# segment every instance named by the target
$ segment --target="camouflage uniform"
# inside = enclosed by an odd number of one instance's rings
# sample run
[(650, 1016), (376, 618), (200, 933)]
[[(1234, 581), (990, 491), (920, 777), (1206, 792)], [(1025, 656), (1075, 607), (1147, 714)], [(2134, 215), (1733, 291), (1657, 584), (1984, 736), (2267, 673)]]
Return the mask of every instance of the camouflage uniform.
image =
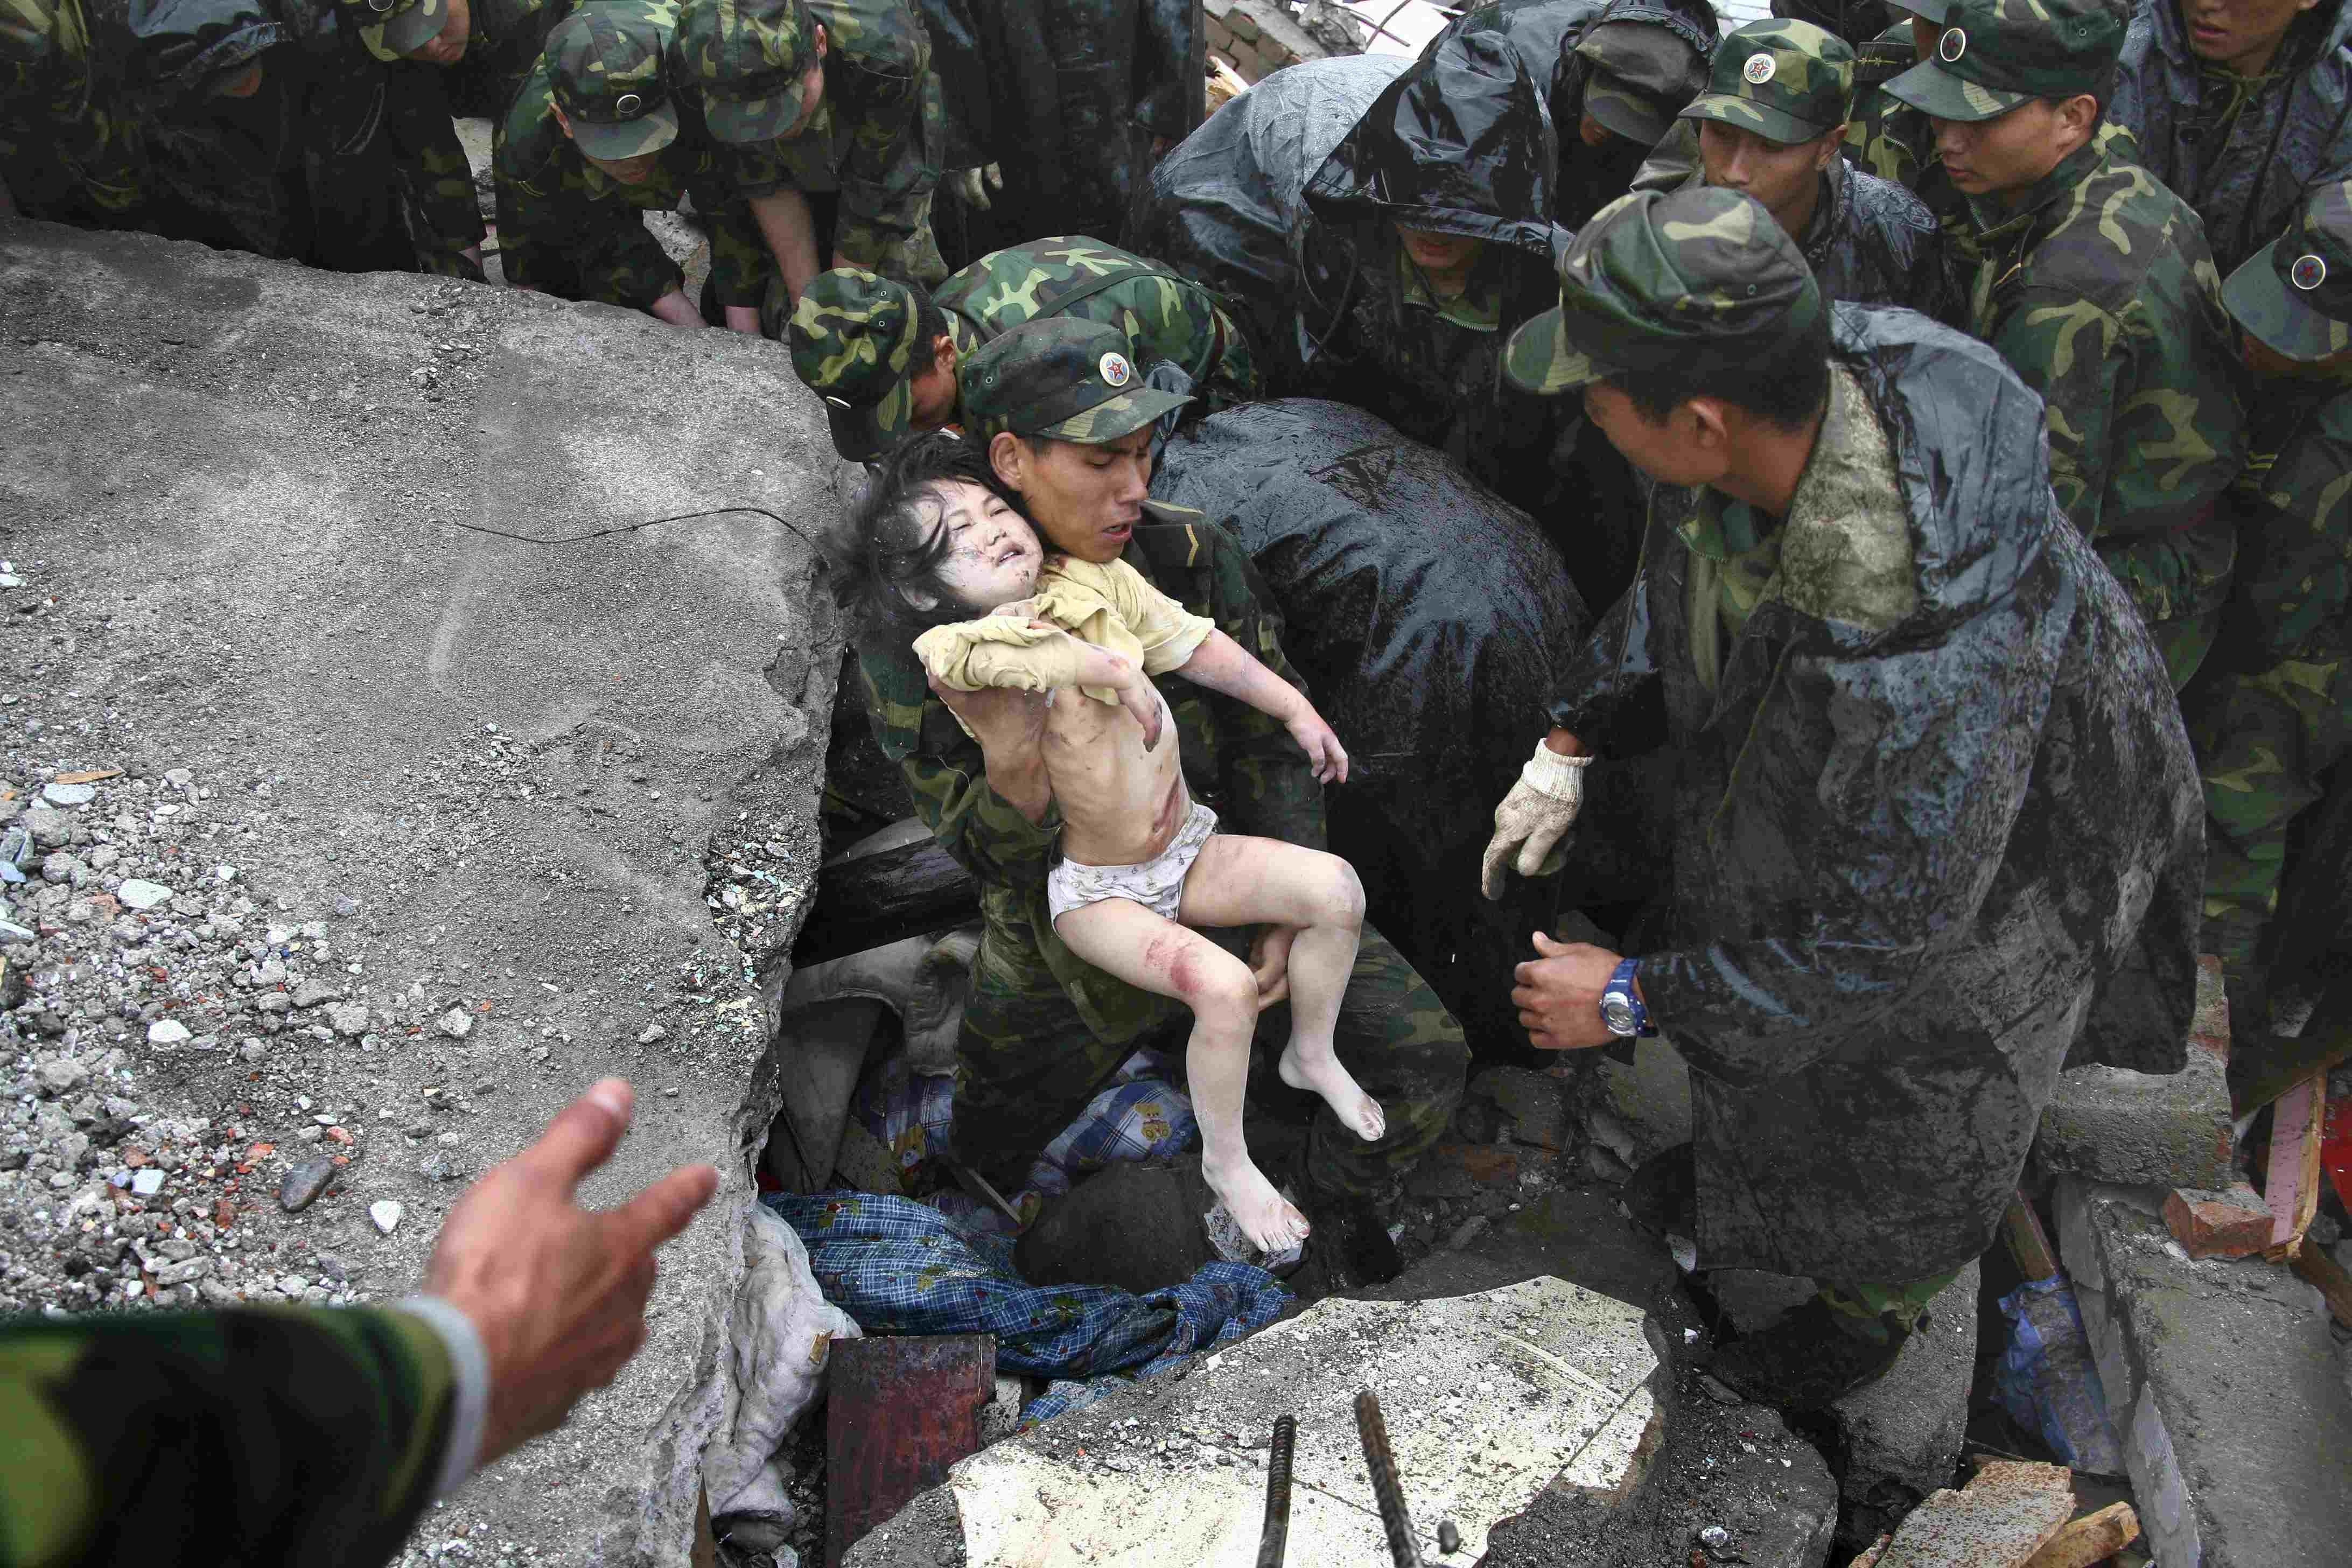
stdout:
[(2140, 148), (2139, 161), (2199, 214), (2218, 265), (2225, 273), (2291, 225), (2300, 196), (2315, 184), (2352, 168), (2352, 4), (2325, 0), (2294, 18), (2273, 59), (2261, 78), (2243, 79), (2192, 52), (2178, 0), (2144, 0), (2135, 6), (2123, 46), (2112, 118), (2134, 130)]
[(1818, 436), (1781, 518), (1713, 490), (1655, 487), (1639, 579), (1562, 669), (1550, 721), (1608, 755), (1610, 725), (1650, 695), (1662, 701), (1675, 774), (1670, 898), (1636, 974), (1650, 1016), (1691, 1062), (1698, 1254), (1708, 1263), (1813, 1277), (1836, 1331), (1906, 1310), (1992, 1241), (2068, 1053), (2166, 1071), (2180, 1061), (2193, 995), (2200, 813), (2194, 767), (2158, 655), (2121, 590), (2052, 502), (2038, 399), (1987, 346), (1910, 312), (1825, 305), (1794, 247), (1752, 197), (1703, 188), (1627, 196), (1582, 229), (1559, 261), (1562, 306), (1514, 334), (1507, 373), (1527, 390), (1559, 395), (1605, 377), (1666, 369), (1696, 377), (1816, 351), (1826, 311), (1830, 384)]
[[(2221, 500), (2243, 462), (2242, 374), (2198, 217), (2141, 167), (2116, 160), (2092, 142), (2074, 151), (2011, 206), (1992, 195), (1972, 199), (1981, 257), (1970, 301), (1971, 331), (1993, 345), (2047, 402), (2053, 480), (2061, 504), (2128, 590), (2162, 646), (2177, 688), (2192, 677), (2213, 637), (2234, 559), (2236, 530)], [(1933, 59), (1887, 84), (1886, 92), (1939, 118), (1980, 121), (2008, 112), (2032, 97), (2087, 92), (2119, 45), (2123, 18), (2101, 0), (1958, 0)]]
[(124, 100), (115, 65), (96, 36), (86, 0), (7, 0), (0, 5), (0, 178), (22, 211), (33, 217), (111, 227), (141, 227), (149, 220), (150, 178), (139, 120)]
[[(1140, 365), (1172, 362), (1192, 380), (1195, 414), (1204, 415), (1258, 395), (1260, 380), (1250, 343), (1214, 294), (1158, 263), (1091, 239), (1061, 237), (1012, 247), (982, 258), (949, 279), (931, 297), (943, 312), (959, 360), (1024, 321), (1060, 316), (1106, 322), (1124, 331)], [(828, 401), (838, 451), (852, 461), (877, 458), (907, 432), (908, 372), (929, 359), (929, 345), (917, 341), (918, 298), (911, 289), (856, 268), (824, 274), (803, 295), (788, 324), (795, 367), (804, 383)]]
[[(930, 210), (945, 135), (942, 101), (922, 23), (901, 0), (685, 0), (672, 52), (672, 79), (700, 110), (721, 150), (729, 181), (738, 195), (750, 199), (789, 189), (811, 194), (839, 193), (831, 240), (834, 258), (906, 281), (934, 283), (948, 272), (930, 228)], [(798, 82), (814, 58), (814, 28), (824, 29), (824, 93), (813, 120), (798, 135), (784, 136), (799, 116)]]
[[(2230, 496), (2243, 525), (2244, 549), (2221, 640), (2184, 701), (2203, 768), (2208, 814), (2204, 947), (2221, 956), (2235, 995), (2252, 1007), (2246, 1023), (2260, 1030), (2266, 931), (2278, 910), (2294, 824), (2324, 794), (2323, 776), (2352, 750), (2352, 388), (2339, 367), (2328, 379), (2266, 381), (2253, 405), (2252, 458)], [(2242, 328), (2288, 359), (2314, 363), (2352, 352), (2352, 188), (2331, 182), (2307, 198), (2296, 226), (2233, 272), (2223, 299)], [(2343, 868), (2319, 868), (2340, 879)]]
[[(643, 224), (641, 212), (675, 209), (688, 195), (711, 232), (712, 283), (720, 305), (756, 307), (763, 297), (774, 262), (746, 206), (727, 180), (727, 160), (679, 100), (663, 60), (678, 14), (674, 0), (591, 0), (558, 25), (516, 100), (494, 159), (501, 253), (508, 282), (566, 297), (646, 309), (683, 284), (679, 268)], [(670, 140), (651, 130), (642, 138), (659, 157), (650, 176), (638, 185), (623, 184), (589, 162), (554, 117), (560, 95), (578, 132), (593, 123), (667, 125)]]
[[(362, 1567), (390, 1561), (428, 1504), (470, 1468), (471, 1452), (452, 1467), (465, 1376), (433, 1320), (411, 1310), (261, 1308), (206, 1313), (107, 1314), (64, 1321), (23, 1317), (0, 1323), (0, 1411), (5, 1411), (7, 1462), (0, 1467), (0, 1557), (12, 1563), (53, 1565), (244, 1560)], [(478, 1386), (471, 1447), (479, 1447)]]
[[(1039, 1149), (1105, 1086), (1137, 1047), (1181, 1029), (1190, 1013), (1181, 1002), (1138, 989), (1077, 958), (1054, 929), (1045, 884), (1057, 853), (1058, 806), (1034, 825), (990, 786), (981, 748), (928, 689), (922, 666), (904, 644), (860, 648), (866, 710), (880, 748), (902, 766), (918, 812), (940, 845), (980, 880), (984, 926), (961, 1026), (955, 1137), (959, 1155), (1010, 1192)], [(1335, 1037), (1342, 1062), (1388, 1114), (1388, 1132), (1368, 1144), (1319, 1106), (1310, 1135), (1304, 1173), (1324, 1193), (1372, 1196), (1442, 1136), (1461, 1093), (1468, 1055), (1459, 1025), (1391, 944), (1365, 925)], [(1185, 781), (1194, 798), (1219, 813), (1221, 830), (1326, 848), (1321, 788), (1283, 723), (1246, 704), (1171, 674), (1154, 679), (1172, 714)], [(1164, 412), (1174, 398), (1139, 384), (1120, 396), (1090, 379), (1115, 329), (1068, 319), (1030, 324), (979, 351), (961, 378), (976, 439), (999, 432), (1092, 443), (1117, 440)], [(1238, 541), (1195, 512), (1149, 502), (1121, 558), (1192, 614), (1205, 616), (1280, 678), (1305, 689), (1283, 651), (1264, 584)]]
[[(1832, 159), (1820, 177), (1820, 197), (1798, 243), (1825, 298), (1859, 303), (1904, 305), (1949, 323), (1961, 313), (1948, 273), (1942, 232), (1926, 205), (1898, 184), (1851, 169), (1840, 155)], [(1775, 19), (1746, 25), (1725, 37), (1715, 56), (1708, 89), (1681, 112), (1681, 124), (1716, 120), (1785, 146), (1815, 141), (1838, 130), (1850, 117), (1854, 52), (1842, 39), (1808, 22)], [(1674, 186), (1705, 183), (1704, 163), (1674, 183)]]

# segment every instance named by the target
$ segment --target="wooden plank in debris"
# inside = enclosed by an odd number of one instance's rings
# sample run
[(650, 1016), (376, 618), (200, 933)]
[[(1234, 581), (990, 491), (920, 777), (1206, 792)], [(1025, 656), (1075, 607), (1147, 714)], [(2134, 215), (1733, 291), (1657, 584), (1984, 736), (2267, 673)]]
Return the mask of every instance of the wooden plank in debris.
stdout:
[(919, 1336), (835, 1340), (829, 1360), (825, 1568), (837, 1568), (849, 1546), (898, 1513), (917, 1494), (940, 1482), (952, 1464), (981, 1448), (981, 1415), (994, 1394), (996, 1342), (992, 1334)]
[(2017, 1461), (1995, 1461), (1985, 1465), (1963, 1490), (1937, 1490), (1902, 1522), (1877, 1561), (1877, 1568), (2021, 1568), (2065, 1525), (2075, 1510), (2071, 1471), (2063, 1467)]
[(2320, 1247), (2306, 1247), (2294, 1258), (2293, 1267), (2296, 1274), (2320, 1289), (2332, 1314), (2339, 1324), (2352, 1331), (2352, 1275), (2338, 1265)]
[(865, 951), (904, 938), (959, 925), (978, 913), (978, 883), (933, 840), (927, 839), (899, 848), (827, 864), (820, 869), (815, 900), (793, 948), (792, 961), (796, 968)]
[(2273, 1108), (2265, 1199), (2273, 1218), (2271, 1243), (2264, 1255), (2273, 1262), (2294, 1258), (2301, 1250), (2304, 1237), (2316, 1214), (2320, 1173), (2320, 1116), (2326, 1102), (2326, 1073), (2314, 1073), (2279, 1099)]
[(2139, 1538), (2139, 1524), (2133, 1505), (2120, 1501), (2068, 1523), (2030, 1559), (2025, 1568), (2087, 1568), (2105, 1562)]
[(2013, 1258), (2026, 1280), (2042, 1280), (2060, 1273), (2060, 1264), (2040, 1216), (2021, 1191), (2016, 1194), (2003, 1217), (2003, 1231)]

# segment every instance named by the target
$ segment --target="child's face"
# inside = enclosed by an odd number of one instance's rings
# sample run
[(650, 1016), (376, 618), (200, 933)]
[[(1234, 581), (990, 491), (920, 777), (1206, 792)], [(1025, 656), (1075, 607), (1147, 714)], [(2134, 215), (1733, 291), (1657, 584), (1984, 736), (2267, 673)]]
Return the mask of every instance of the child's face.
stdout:
[(1030, 524), (994, 493), (979, 485), (959, 481), (933, 486), (939, 518), (937, 527), (946, 531), (950, 546), (938, 569), (940, 585), (948, 598), (974, 612), (984, 612), (1033, 595), (1043, 562), (1042, 545)]

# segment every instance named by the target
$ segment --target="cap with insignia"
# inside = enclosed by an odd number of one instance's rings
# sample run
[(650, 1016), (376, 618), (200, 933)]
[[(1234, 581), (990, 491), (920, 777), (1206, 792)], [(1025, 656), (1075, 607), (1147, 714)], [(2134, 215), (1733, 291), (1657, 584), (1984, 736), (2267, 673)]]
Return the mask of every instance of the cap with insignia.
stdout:
[(1638, 21), (1606, 21), (1593, 27), (1575, 46), (1574, 53), (1590, 62), (1582, 108), (1609, 131), (1650, 147), (1664, 136), (1677, 112), (1706, 81), (1706, 63), (1688, 41), (1661, 24)]
[(1748, 24), (1724, 36), (1715, 53), (1708, 89), (1682, 111), (1683, 119), (1716, 121), (1748, 131), (1783, 145), (1811, 142), (1847, 121), (1855, 54), (1846, 41), (1808, 22), (1773, 18)]
[(1693, 185), (1668, 193), (1639, 191), (1615, 200), (1587, 223), (1559, 258), (1561, 304), (1517, 329), (1506, 348), (1505, 373), (1520, 388), (1541, 395), (1561, 395), (1621, 374), (1645, 374), (1671, 367), (1698, 374), (1765, 361), (1813, 331), (1825, 308), (1803, 256), (1756, 198), (1727, 188)]
[(1133, 361), (1126, 334), (1114, 325), (1066, 317), (1036, 319), (1010, 329), (965, 358), (958, 368), (961, 398), (969, 428), (982, 440), (1003, 431), (1097, 446), (1127, 436), (1192, 400), (1184, 395), (1146, 387)]
[(2234, 269), (2222, 289), (2222, 301), (2233, 319), (2249, 333), (2285, 358), (2306, 362), (2326, 359), (2352, 348), (2352, 184), (2337, 180), (2307, 192), (2294, 221), (2284, 235)]
[(805, 77), (817, 59), (814, 26), (803, 0), (688, 0), (678, 23), (677, 49), (701, 94), (705, 119), (714, 138), (734, 144), (782, 138), (800, 120)]
[(845, 458), (863, 462), (882, 456), (908, 431), (913, 407), (912, 378), (930, 359), (929, 346), (919, 342), (919, 303), (912, 289), (860, 268), (845, 267), (825, 271), (813, 280), (794, 309), (787, 331), (793, 366), (803, 381), (824, 399), (835, 448)]
[(2063, 99), (2098, 91), (2118, 60), (2127, 19), (2124, 7), (2108, 0), (1952, 0), (1944, 12), (1946, 25), (1931, 57), (1884, 84), (1885, 91), (1937, 119), (1974, 122), (1996, 118), (2035, 98)]
[(351, 0), (349, 5), (361, 39), (376, 58), (388, 62), (398, 60), (437, 37), (448, 20), (448, 0)]
[(679, 121), (663, 69), (664, 29), (644, 8), (626, 0), (589, 0), (555, 26), (545, 46), (554, 101), (569, 121), (573, 141), (583, 154), (614, 162), (661, 150), (677, 138)]

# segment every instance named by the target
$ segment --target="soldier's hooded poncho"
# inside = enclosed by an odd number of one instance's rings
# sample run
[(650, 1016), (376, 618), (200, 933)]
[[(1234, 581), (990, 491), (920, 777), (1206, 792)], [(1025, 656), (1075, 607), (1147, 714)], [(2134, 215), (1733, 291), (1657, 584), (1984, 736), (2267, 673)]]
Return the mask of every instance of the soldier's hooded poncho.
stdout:
[(1150, 194), (1137, 222), (1133, 249), (1163, 259), (1177, 271), (1219, 292), (1251, 335), (1271, 390), (1278, 395), (1298, 390), (1302, 384), (1294, 314), (1297, 273), (1288, 237), (1303, 216), (1305, 185), (1381, 94), (1409, 66), (1395, 57), (1365, 55), (1302, 62), (1275, 73), (1229, 102), (1160, 162), (1151, 177)]
[(2294, 21), (2265, 76), (2246, 81), (2203, 63), (2189, 48), (2177, 0), (2141, 0), (2135, 9), (2122, 48), (2116, 93), (2108, 115), (2137, 136), (2137, 160), (2200, 216), (2218, 267), (2224, 276), (2287, 227), (2303, 193), (2325, 177), (2352, 169), (2352, 3), (2325, 0)]
[(1552, 700), (1554, 651), (1573, 646), (1591, 624), (1585, 605), (1532, 521), (1476, 486), (1459, 467), (1355, 407), (1293, 398), (1229, 409), (1183, 428), (1163, 451), (1151, 489), (1158, 500), (1198, 510), (1241, 539), (1286, 619), (1285, 645), (1354, 758), (1349, 784), (1328, 794), (1332, 845), (1364, 878), (1371, 917), (1474, 1032), (1506, 1040), (1517, 1034), (1510, 968), (1527, 954), (1528, 931), (1549, 922), (1549, 910), (1527, 902), (1488, 902), (1458, 870), (1475, 862), (1492, 826), (1491, 805), (1516, 778), (1525, 755), (1520, 720)]
[(2084, 1058), (2150, 1071), (2177, 1070), (2192, 1007), (2201, 847), (2200, 786), (2161, 662), (2130, 603), (2051, 499), (2040, 403), (1986, 346), (1908, 312), (1834, 306), (1833, 349), (1884, 423), (1906, 511), (1903, 530), (1860, 511), (1806, 551), (1825, 571), (1776, 575), (1724, 655), (1715, 692), (1701, 685), (1685, 602), (1692, 555), (1677, 527), (1695, 515), (1694, 491), (1659, 491), (1635, 587), (1610, 612), (1565, 681), (1552, 721), (1607, 751), (1607, 719), (1639, 688), (1662, 696), (1677, 766), (1671, 910), (1640, 974), (1647, 1004), (1691, 1064), (1701, 1261), (1835, 1280), (1920, 1280), (1963, 1265), (1990, 1243), (2069, 1048)]
[[(414, 269), (419, 258), (408, 231), (409, 193), (425, 175), (395, 137), (394, 77), (364, 47), (328, 0), (110, 0), (102, 7), (128, 55), (131, 90), (150, 99), (145, 139), (157, 179), (182, 209), (185, 237), (339, 270)], [(260, 90), (247, 99), (206, 98), (200, 89), (218, 74), (257, 62), (264, 68)]]
[[(1369, 409), (1411, 437), (1440, 449), (1544, 523), (1582, 535), (1591, 486), (1576, 456), (1580, 416), (1575, 404), (1522, 395), (1501, 377), (1502, 352), (1511, 330), (1557, 302), (1549, 189), (1555, 148), (1549, 114), (1526, 61), (1499, 28), (1475, 28), (1438, 43), (1381, 95), (1306, 185), (1307, 216), (1292, 235), (1304, 389)], [(1395, 234), (1398, 225), (1484, 242), (1462, 295), (1436, 300)], [(1631, 570), (1631, 523), (1562, 545), (1587, 598), (1601, 599), (1586, 569), (1624, 557), (1608, 597)]]

